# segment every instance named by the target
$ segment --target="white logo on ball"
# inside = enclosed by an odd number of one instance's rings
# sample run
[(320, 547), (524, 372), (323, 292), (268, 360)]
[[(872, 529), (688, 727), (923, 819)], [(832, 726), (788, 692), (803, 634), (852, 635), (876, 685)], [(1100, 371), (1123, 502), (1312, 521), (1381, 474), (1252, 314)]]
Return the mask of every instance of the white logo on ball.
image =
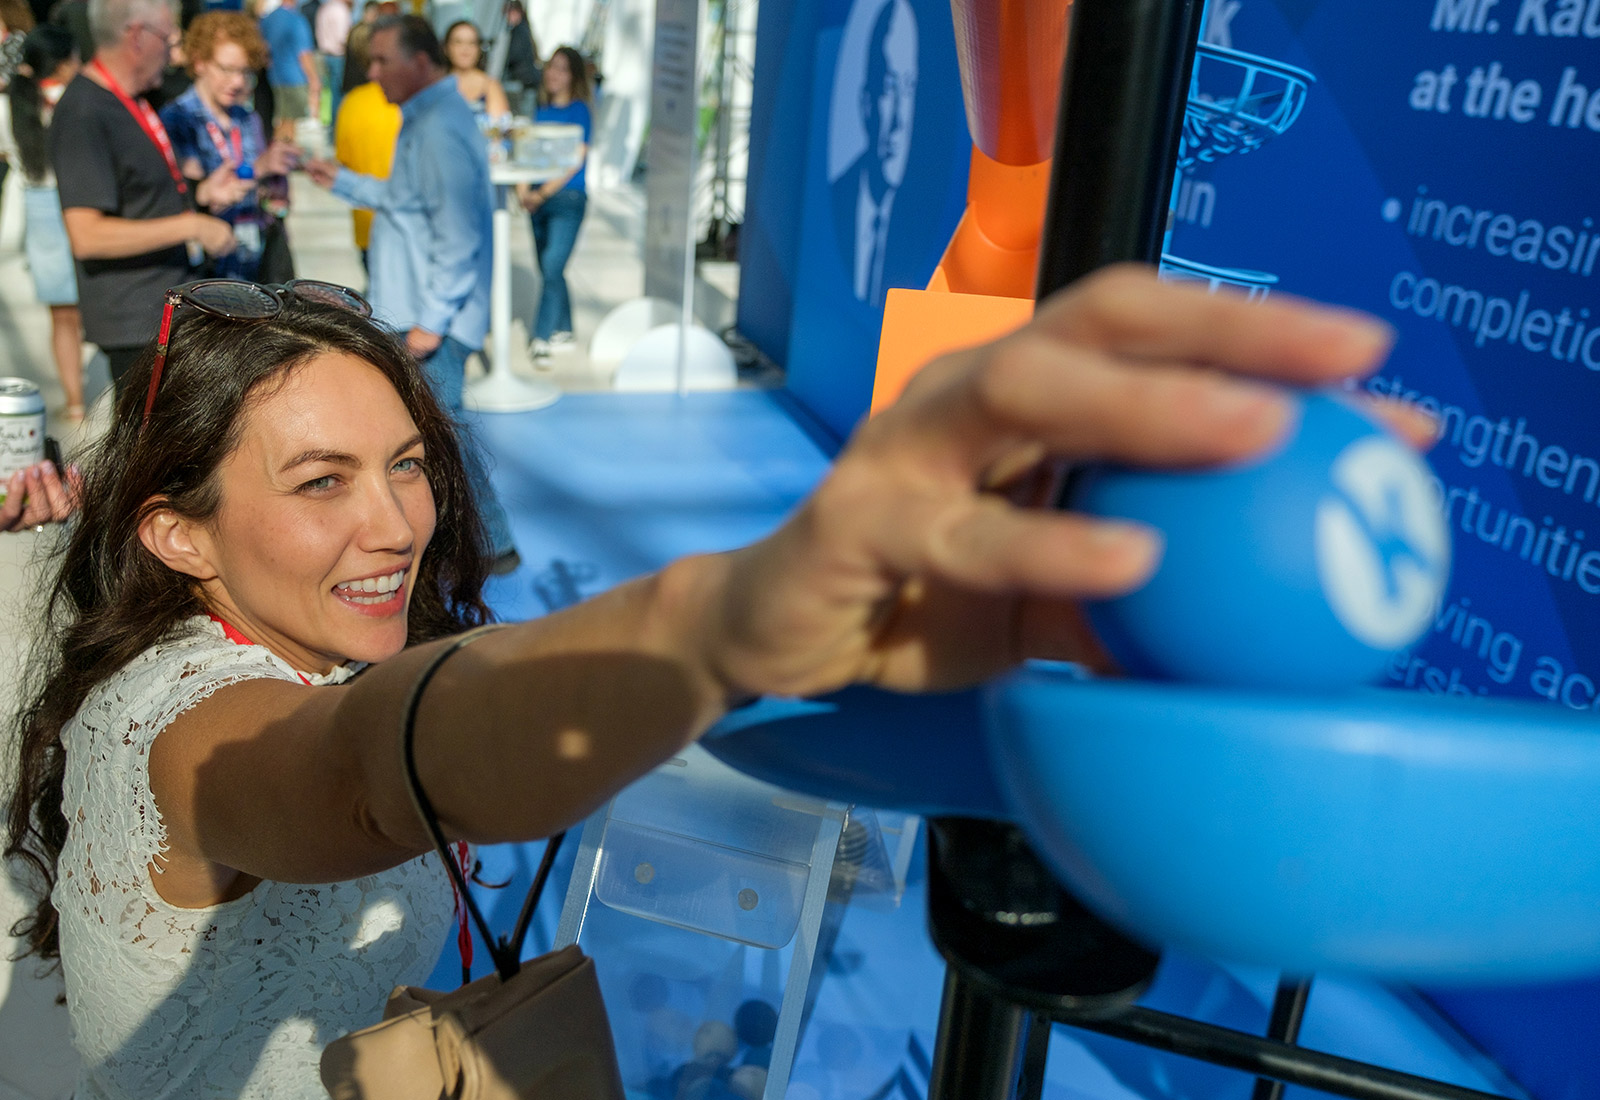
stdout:
[(1325, 595), (1337, 619), (1356, 639), (1374, 648), (1391, 649), (1410, 644), (1426, 629), (1448, 578), (1449, 537), (1426, 467), (1416, 455), (1388, 437), (1367, 437), (1345, 448), (1330, 470), (1334, 490), (1318, 504), (1315, 522), (1315, 543), (1319, 578)]

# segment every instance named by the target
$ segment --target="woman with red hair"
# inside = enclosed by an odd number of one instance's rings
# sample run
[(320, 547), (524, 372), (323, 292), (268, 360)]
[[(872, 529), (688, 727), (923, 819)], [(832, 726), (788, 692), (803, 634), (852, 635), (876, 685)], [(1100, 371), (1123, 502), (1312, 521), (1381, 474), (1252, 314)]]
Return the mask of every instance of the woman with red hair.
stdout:
[(251, 281), (282, 282), (294, 277), (283, 220), (287, 210), (287, 174), (297, 162), (299, 152), (292, 144), (267, 141), (263, 121), (250, 102), (258, 71), (266, 62), (268, 50), (254, 20), (242, 13), (219, 11), (198, 16), (184, 35), (183, 49), (195, 83), (160, 113), (186, 177), (201, 180), (225, 163), (231, 164), (241, 178), (251, 175), (258, 181), (257, 191), (233, 206), (212, 212), (234, 226), (236, 247), (231, 254), (213, 261), (213, 275)]

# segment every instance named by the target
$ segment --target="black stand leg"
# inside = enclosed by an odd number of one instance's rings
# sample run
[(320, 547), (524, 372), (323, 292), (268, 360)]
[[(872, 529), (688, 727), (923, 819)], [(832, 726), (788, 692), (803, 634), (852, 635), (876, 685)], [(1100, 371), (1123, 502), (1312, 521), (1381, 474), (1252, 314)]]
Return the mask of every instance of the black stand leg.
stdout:
[[(1030, 1014), (1111, 1015), (1131, 1006), (1155, 972), (1158, 956), (1109, 928), (1058, 887), (1013, 825), (945, 818), (930, 826), (929, 921), (933, 939), (949, 965), (928, 1100), (1010, 1100), (1020, 1087), (1036, 1096), (1041, 1087), (1049, 1028), (1041, 1021), (1029, 1043)], [(1102, 266), (1126, 260), (1155, 262), (1159, 257), (1202, 3), (1198, 0), (1075, 0), (1067, 46), (1050, 191), (1041, 239), (1038, 300)]]
[(1016, 1100), (1042, 1100), (1048, 1056), (1052, 1021), (1046, 1015), (1036, 1014), (1031, 1019), (1021, 1074), (1016, 1091)]
[[(1311, 978), (1297, 978), (1286, 975), (1280, 978), (1270, 1016), (1267, 1034), (1269, 1038), (1290, 1044), (1296, 1043), (1307, 1006), (1311, 987)], [(1252, 1100), (1281, 1100), (1284, 1088), (1283, 1082), (1267, 1078), (1258, 1078), (1252, 1094)]]
[(1200, 0), (1075, 0), (1071, 17), (1048, 202), (1042, 234), (1036, 296), (1038, 300), (1103, 266), (1124, 261), (1152, 263), (1159, 261), (1202, 7)]
[(930, 824), (928, 908), (931, 936), (948, 963), (928, 1100), (1009, 1100), (1039, 1096), (1049, 1032), (1048, 1016), (1058, 1013), (1094, 1016), (1123, 1012), (1146, 988), (1159, 960), (1158, 956), (1111, 929), (1060, 888), (1013, 825), (987, 821), (939, 818)]
[(930, 1077), (929, 1100), (960, 1097), (964, 1100), (1011, 1100), (1016, 1093), (1023, 1052), (1030, 1032), (1030, 1015), (1015, 1004), (981, 990), (959, 976), (953, 967), (947, 972)]

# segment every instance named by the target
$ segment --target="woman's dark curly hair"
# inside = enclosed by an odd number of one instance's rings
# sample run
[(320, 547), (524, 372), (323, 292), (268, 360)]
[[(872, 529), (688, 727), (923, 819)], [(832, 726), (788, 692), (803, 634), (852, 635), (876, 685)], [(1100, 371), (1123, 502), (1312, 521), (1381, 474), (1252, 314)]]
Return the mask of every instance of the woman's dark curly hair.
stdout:
[(214, 518), (221, 503), (218, 469), (237, 446), (251, 404), (323, 353), (344, 353), (370, 363), (391, 382), (425, 442), (425, 467), (435, 500), (438, 526), (419, 563), (408, 619), (409, 645), (468, 629), (490, 618), (480, 593), (486, 574), (486, 540), (470, 491), (454, 425), (432, 396), (417, 364), (396, 336), (353, 313), (291, 299), (273, 320), (244, 324), (204, 314), (180, 315), (150, 421), (140, 430), (154, 354), (148, 350), (127, 374), (110, 430), (85, 458), (81, 504), (45, 602), (43, 631), (14, 733), (19, 755), (18, 784), (8, 811), (6, 856), (35, 873), (38, 905), (12, 929), (27, 945), (26, 953), (51, 958), (59, 954), (57, 916), (49, 898), (69, 826), (62, 809), (65, 752), (59, 735), (93, 690), (143, 651), (177, 634), (187, 618), (207, 612), (196, 580), (166, 567), (145, 548), (138, 535), (142, 521), (159, 506), (199, 524)]

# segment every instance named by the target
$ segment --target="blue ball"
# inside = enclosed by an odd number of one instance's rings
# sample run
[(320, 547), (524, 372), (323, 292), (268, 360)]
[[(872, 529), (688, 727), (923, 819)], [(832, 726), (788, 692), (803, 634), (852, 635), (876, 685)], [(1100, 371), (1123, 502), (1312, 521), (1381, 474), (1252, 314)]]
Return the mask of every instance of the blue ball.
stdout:
[(1394, 652), (1413, 643), (1427, 630), (1448, 582), (1450, 544), (1434, 478), (1419, 455), (1343, 398), (1312, 392), (1302, 396), (1299, 424), (1278, 450), (1262, 459), (1222, 468), (1172, 473), (1099, 466), (1080, 472), (1068, 490), (1068, 507), (1098, 515), (1136, 520), (1159, 529), (1165, 537), (1164, 554), (1151, 581), (1130, 595), (1088, 604), (1090, 621), (1109, 651), (1129, 675), (1225, 685), (1302, 689), (1344, 688), (1377, 679)]

